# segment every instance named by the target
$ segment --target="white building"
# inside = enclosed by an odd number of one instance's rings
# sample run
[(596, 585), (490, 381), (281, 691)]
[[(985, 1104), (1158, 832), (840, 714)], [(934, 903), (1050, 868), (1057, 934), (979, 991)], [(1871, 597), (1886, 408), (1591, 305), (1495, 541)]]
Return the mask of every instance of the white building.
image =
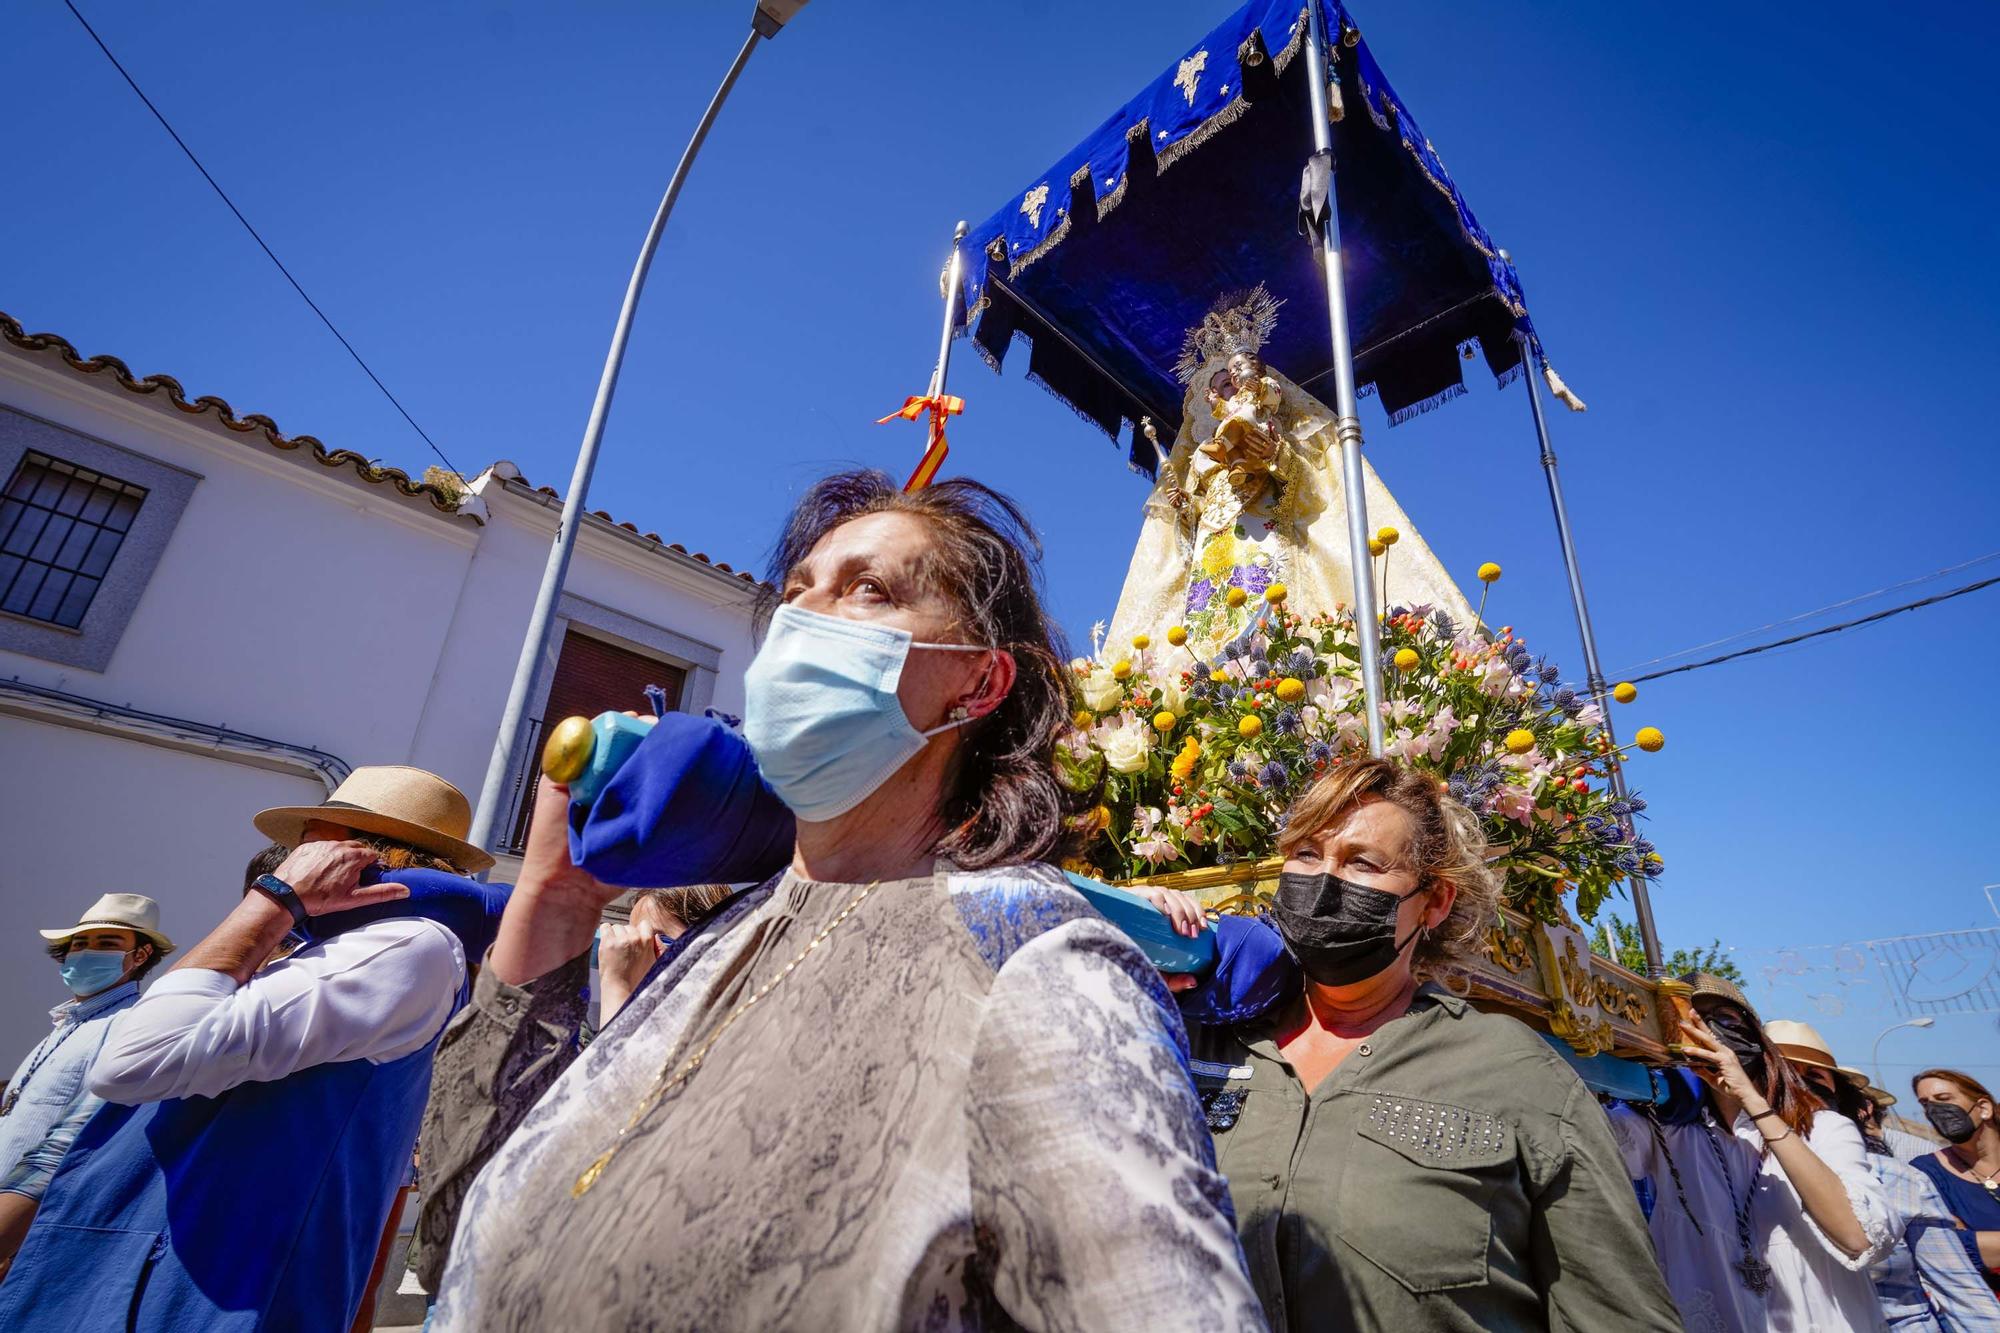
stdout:
[[(496, 463), (461, 490), (447, 473), (420, 483), (206, 397), (190, 402), (169, 377), (136, 378), (114, 358), (83, 359), (59, 337), (27, 334), (3, 313), (0, 317), (0, 794), (0, 1055), (10, 1061), (46, 1030), (45, 1010), (63, 996), (34, 928), (68, 924), (103, 891), (135, 890), (161, 900), (164, 927), (182, 947), (195, 943), (238, 899), (245, 861), (262, 845), (249, 816), (266, 805), (317, 802), (352, 765), (405, 762), (440, 773), (475, 800), (561, 505), (555, 491), (530, 487), (510, 463)], [(558, 614), (563, 622), (532, 698), (531, 719), (641, 706), (643, 684), (664, 685), (680, 710), (739, 712), (756, 579), (597, 513), (582, 529)]]

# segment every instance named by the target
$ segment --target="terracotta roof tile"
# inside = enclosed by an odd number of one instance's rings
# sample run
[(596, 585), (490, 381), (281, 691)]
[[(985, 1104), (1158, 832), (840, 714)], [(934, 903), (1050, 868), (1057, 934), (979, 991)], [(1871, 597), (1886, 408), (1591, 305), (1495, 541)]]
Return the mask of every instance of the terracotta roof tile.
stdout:
[[(689, 551), (683, 544), (676, 542), (664, 542), (657, 532), (643, 532), (630, 522), (616, 520), (608, 511), (592, 510), (589, 515), (660, 545), (664, 549), (700, 562), (752, 585), (759, 585), (763, 582), (752, 573), (734, 568), (726, 562), (714, 560), (705, 553)], [(540, 495), (561, 499), (560, 493), (550, 486), (534, 486), (514, 465), (513, 481)]]
[(106, 355), (83, 357), (67, 340), (50, 333), (27, 334), (19, 322), (0, 311), (0, 337), (24, 351), (57, 354), (71, 371), (90, 377), (108, 372), (117, 385), (142, 397), (163, 393), (172, 406), (192, 416), (211, 415), (221, 426), (244, 435), (260, 435), (271, 447), (288, 452), (307, 447), (318, 464), (335, 469), (349, 468), (366, 483), (390, 485), (405, 496), (426, 498), (439, 511), (453, 515), (459, 511), (457, 497), (427, 482), (415, 481), (398, 468), (380, 467), (361, 454), (345, 449), (328, 450), (315, 436), (285, 436), (270, 417), (256, 413), (239, 416), (226, 400), (209, 394), (190, 401), (178, 380), (163, 374), (136, 377), (121, 359)]

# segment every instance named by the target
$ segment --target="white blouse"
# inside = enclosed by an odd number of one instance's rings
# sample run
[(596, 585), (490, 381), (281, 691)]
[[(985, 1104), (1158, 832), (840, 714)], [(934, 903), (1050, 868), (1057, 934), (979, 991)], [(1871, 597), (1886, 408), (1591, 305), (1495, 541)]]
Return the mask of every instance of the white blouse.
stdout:
[[(1873, 1333), (1887, 1328), (1867, 1268), (1898, 1240), (1857, 1127), (1843, 1116), (1825, 1109), (1815, 1114), (1809, 1137), (1810, 1147), (1841, 1181), (1869, 1244), (1861, 1255), (1848, 1255), (1814, 1224), (1776, 1157), (1765, 1153), (1760, 1131), (1740, 1112), (1732, 1132), (1722, 1132), (1705, 1107), (1702, 1124), (1660, 1127), (1657, 1141), (1645, 1117), (1620, 1105), (1611, 1116), (1631, 1176), (1650, 1185), (1654, 1199), (1649, 1222), (1661, 1268), (1689, 1333)], [(1754, 1175), (1748, 1219), (1754, 1252), (1770, 1268), (1769, 1289), (1761, 1296), (1748, 1289), (1737, 1266), (1743, 1261), (1736, 1211)], [(1672, 1164), (1659, 1150), (1663, 1141)]]

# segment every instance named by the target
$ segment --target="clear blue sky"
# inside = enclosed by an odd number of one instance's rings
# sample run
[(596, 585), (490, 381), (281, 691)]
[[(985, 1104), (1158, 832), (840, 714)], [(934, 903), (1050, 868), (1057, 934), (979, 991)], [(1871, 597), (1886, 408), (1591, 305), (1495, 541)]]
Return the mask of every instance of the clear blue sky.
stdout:
[[(1726, 17), (1672, 6), (1356, 2), (1369, 40), (1494, 235), (1515, 254), (1552, 357), (1592, 411), (1553, 420), (1607, 664), (1624, 667), (2000, 548), (2000, 461), (1990, 417), (2000, 165), (1987, 109), (2000, 12), (1984, 6), (1735, 6)], [(305, 283), (461, 467), (511, 457), (536, 481), (564, 485), (627, 271), (661, 187), (746, 26), (743, 4), (270, 5), (80, 0), (85, 12)], [(791, 496), (825, 469), (854, 460), (907, 469), (920, 431), (872, 422), (926, 382), (939, 321), (936, 280), (954, 220), (988, 214), (1227, 12), (1194, 0), (817, 1), (749, 66), (686, 190), (653, 273), (592, 503), (732, 563), (759, 564)], [(1670, 944), (1723, 939), (1751, 965), (1768, 1015), (1810, 1018), (1857, 1064), (1891, 1014), (1873, 983), (1846, 988), (1829, 949), (1780, 960), (1776, 951), (1999, 922), (1980, 887), (2000, 879), (1993, 834), (1997, 590), (1813, 645), (1651, 685), (1620, 721), (1662, 726), (1670, 748), (1635, 765), (1669, 869), (1655, 901)], [(0, 306), (28, 324), (416, 473), (429, 455), (255, 249), (56, 0), (8, 5), (0, 68), (10, 107), (0, 228)], [(1504, 564), (1497, 614), (1581, 674), (1523, 394), (1475, 383), (1472, 395), (1393, 431), (1364, 403), (1373, 461), (1461, 581), (1484, 559)], [(1054, 608), (1078, 639), (1114, 606), (1145, 490), (1114, 447), (1011, 369), (1002, 379), (962, 354), (953, 384), (968, 400), (949, 465), (1016, 493), (1043, 528)], [(1886, 1042), (1890, 1084), (1934, 1058), (2000, 1074), (2000, 1032), (1989, 1014)]]

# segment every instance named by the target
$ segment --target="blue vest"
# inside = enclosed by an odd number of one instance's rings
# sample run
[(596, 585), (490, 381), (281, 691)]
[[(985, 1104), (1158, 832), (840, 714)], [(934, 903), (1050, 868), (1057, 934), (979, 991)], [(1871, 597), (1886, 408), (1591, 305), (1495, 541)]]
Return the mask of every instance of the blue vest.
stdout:
[(438, 1033), (425, 1048), (379, 1065), (364, 1059), (313, 1067), (273, 1082), (240, 1084), (216, 1097), (188, 1097), (134, 1106), (108, 1104), (85, 1126), (52, 1180), (34, 1224), (0, 1291), (0, 1329), (76, 1333), (170, 1330), (185, 1333), (259, 1330), (345, 1333), (358, 1311), (390, 1206), (406, 1176), (429, 1089)]

